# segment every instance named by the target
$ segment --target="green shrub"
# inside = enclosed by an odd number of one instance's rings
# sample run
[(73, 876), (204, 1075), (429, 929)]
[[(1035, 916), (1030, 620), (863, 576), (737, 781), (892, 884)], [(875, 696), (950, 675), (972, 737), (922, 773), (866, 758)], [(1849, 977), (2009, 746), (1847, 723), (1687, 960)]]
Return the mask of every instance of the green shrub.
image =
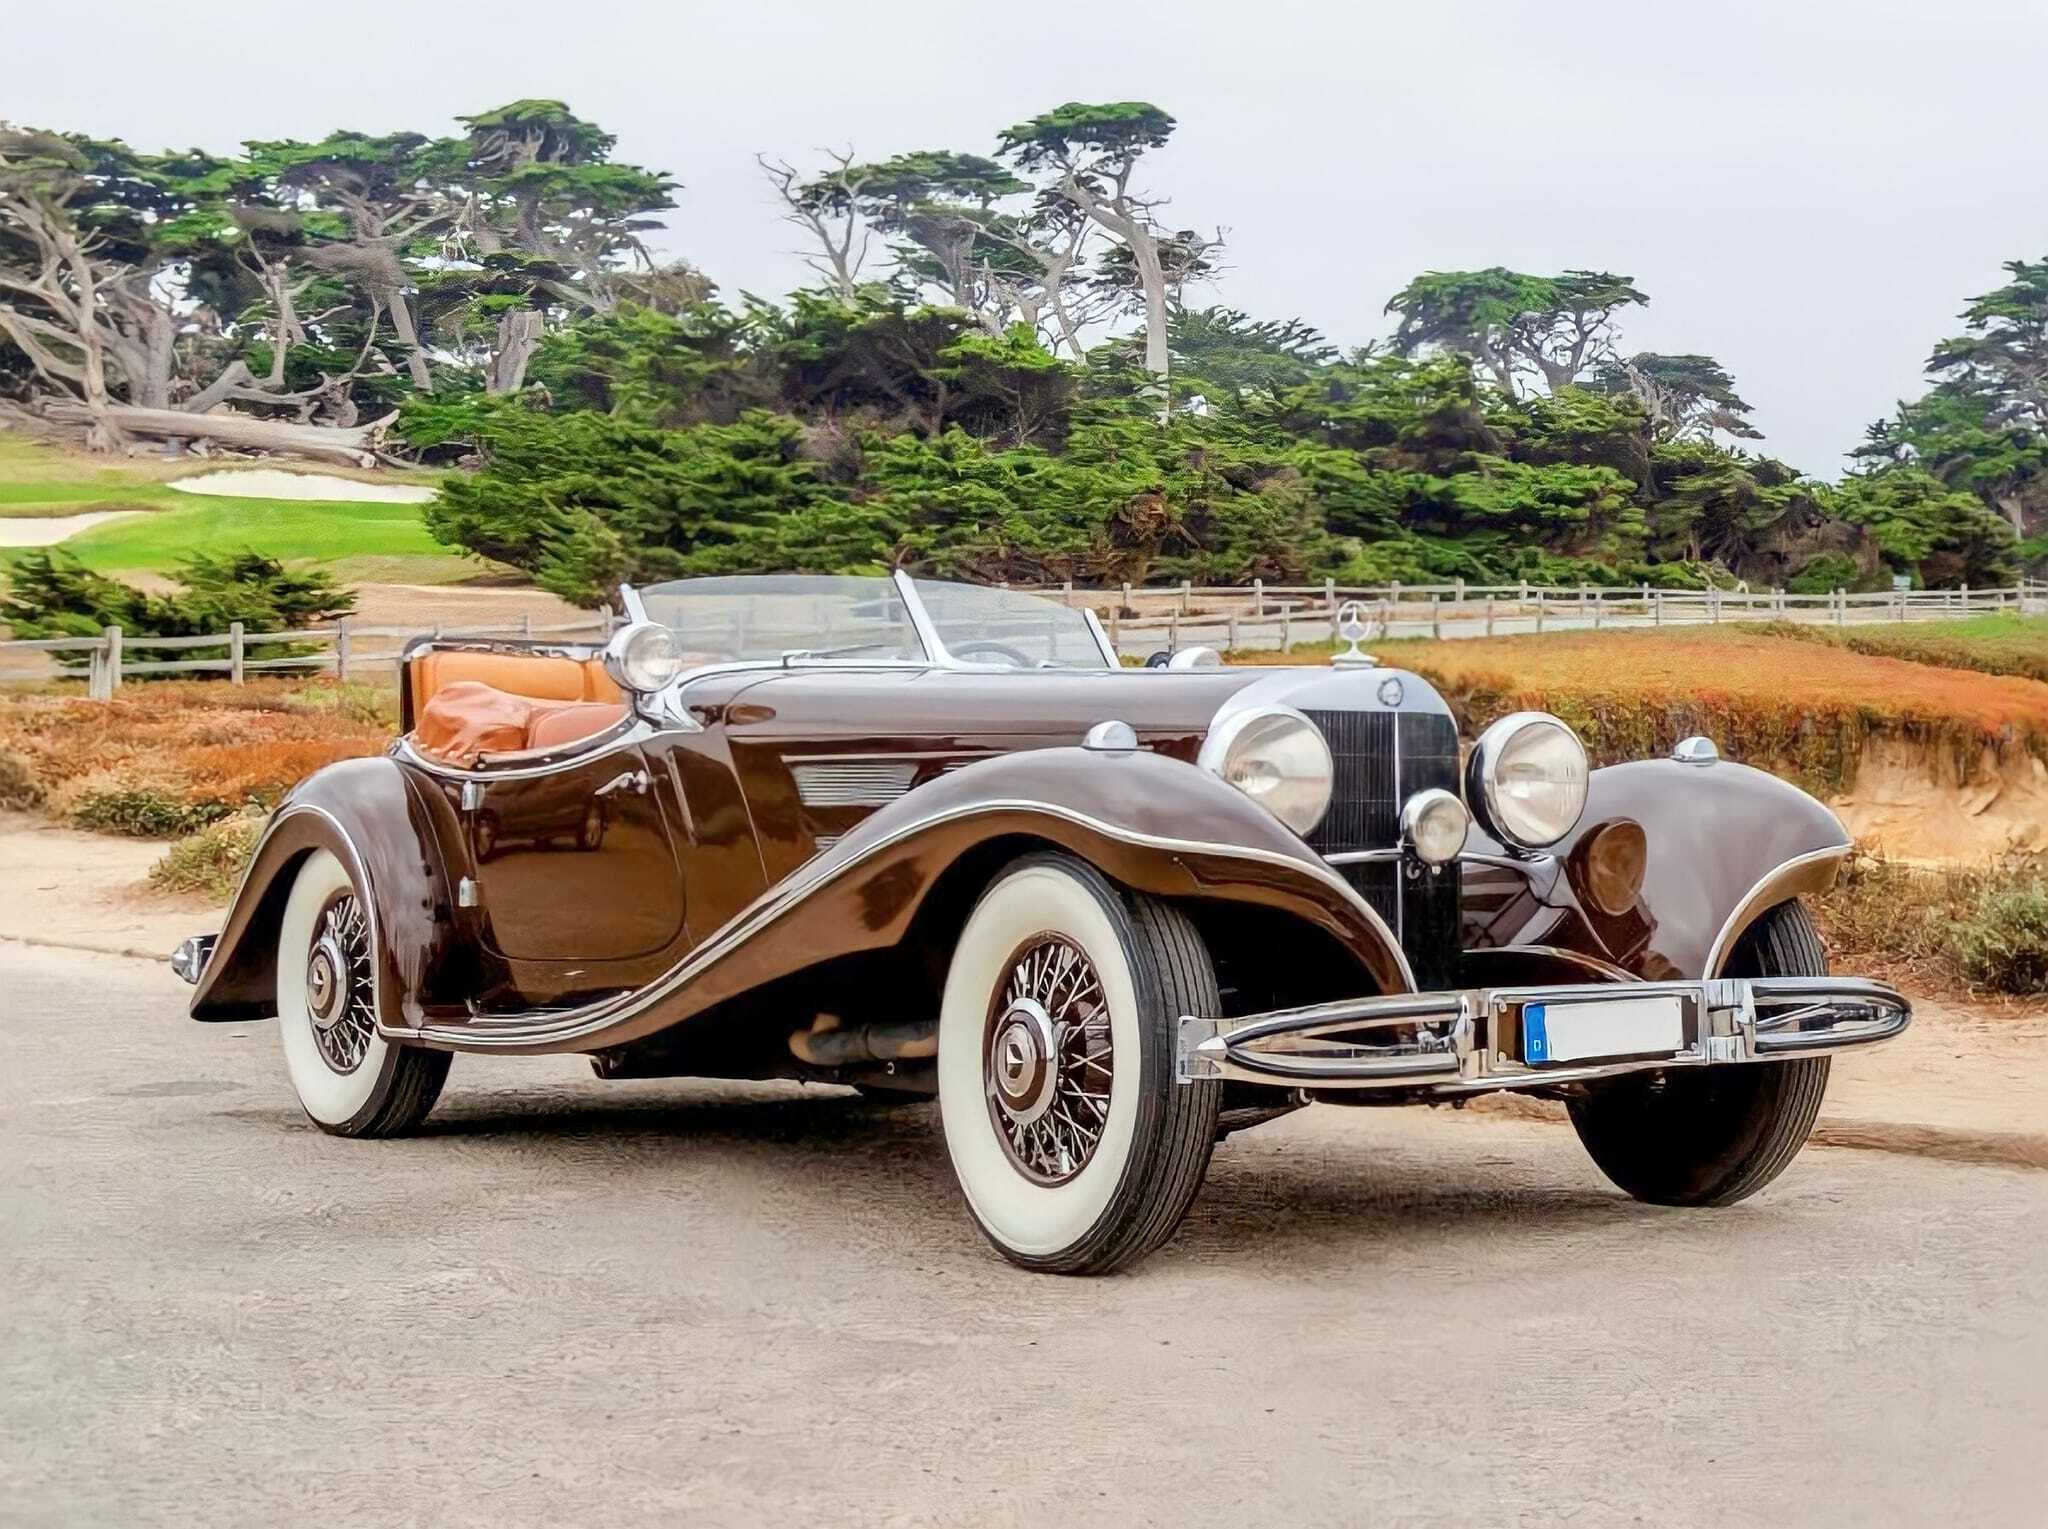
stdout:
[(143, 786), (91, 792), (81, 796), (73, 806), (71, 817), (78, 827), (91, 831), (147, 838), (178, 837), (188, 835), (231, 815), (235, 809), (227, 803), (218, 801), (187, 802), (165, 792)]
[(262, 816), (245, 814), (223, 819), (174, 843), (149, 870), (149, 882), (160, 890), (203, 894), (219, 901), (231, 897), (260, 838), (266, 820)]
[[(184, 588), (174, 594), (152, 594), (91, 571), (61, 549), (34, 549), (23, 553), (4, 573), (5, 585), (0, 588), (0, 617), (18, 638), (95, 636), (106, 626), (119, 626), (127, 633), (166, 637), (224, 634), (238, 620), (251, 632), (293, 630), (334, 619), (353, 609), (354, 597), (321, 571), (292, 571), (277, 560), (251, 550), (223, 555), (194, 554), (177, 565), (173, 575)], [(250, 658), (289, 657), (306, 650), (303, 645), (259, 644), (248, 649)], [(191, 650), (176, 655), (188, 659), (218, 658), (228, 652), (224, 642), (220, 647)], [(60, 663), (82, 667), (86, 654), (55, 654)]]
[(1959, 967), (1972, 982), (1995, 991), (2017, 994), (2048, 993), (2048, 878), (2036, 881), (1991, 892), (1980, 899), (1972, 911), (1956, 927), (1952, 938)]

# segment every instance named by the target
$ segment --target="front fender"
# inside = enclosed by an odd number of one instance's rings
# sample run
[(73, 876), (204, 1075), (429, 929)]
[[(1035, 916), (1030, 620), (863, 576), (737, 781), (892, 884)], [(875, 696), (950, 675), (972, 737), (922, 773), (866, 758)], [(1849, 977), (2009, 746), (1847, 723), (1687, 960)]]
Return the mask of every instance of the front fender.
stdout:
[(290, 888), (304, 859), (316, 850), (329, 850), (348, 868), (372, 921), (376, 958), (373, 985), (380, 1024), (391, 1030), (415, 1028), (422, 1020), (421, 999), (438, 991), (459, 992), (481, 974), (472, 971), (474, 945), (457, 928), (442, 834), (456, 832), (447, 804), (438, 793), (420, 788), (408, 769), (389, 756), (341, 761), (309, 776), (286, 795), (268, 822), (226, 916), (222, 932), (197, 982), (189, 1010), (196, 1020), (238, 1020), (271, 1017), (276, 1013), (277, 938)]
[[(1782, 901), (1828, 889), (1853, 842), (1830, 810), (1799, 788), (1754, 768), (1724, 761), (1702, 766), (1663, 758), (1594, 770), (1582, 821), (1549, 855), (1519, 862), (1475, 830), (1469, 850), (1484, 858), (1464, 871), (1464, 939), (1475, 978), (1554, 980), (1562, 973), (1512, 960), (1517, 954), (1587, 971), (1659, 981), (1721, 976), (1740, 937), (1758, 917)], [(1600, 861), (1640, 854), (1641, 883), (1632, 896), (1618, 896)]]

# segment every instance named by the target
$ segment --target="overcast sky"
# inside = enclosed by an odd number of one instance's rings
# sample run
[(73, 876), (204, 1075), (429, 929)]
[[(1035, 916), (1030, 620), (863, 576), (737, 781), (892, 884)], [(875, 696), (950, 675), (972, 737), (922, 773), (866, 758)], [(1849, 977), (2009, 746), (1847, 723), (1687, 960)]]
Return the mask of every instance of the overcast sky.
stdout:
[(1710, 352), (1734, 373), (1775, 455), (1831, 478), (1866, 424), (1921, 387), (1919, 365), (1968, 297), (1999, 284), (2001, 260), (2048, 255), (2044, 83), (2048, 83), (2048, 0), (1719, 0), (1683, 6), (1648, 0), (1403, 0), (1151, 0), (1039, 6), (893, 0), (833, 5), (782, 0), (507, 0), (462, 4), (250, 0), (228, 9), (177, 0), (100, 0), (89, 8), (0, 0), (0, 118), (125, 138), (137, 146), (230, 149), (243, 137), (317, 137), (332, 129), (451, 131), (453, 117), (524, 96), (556, 96), (619, 135), (618, 157), (669, 171), (685, 182), (667, 243), (732, 293), (784, 291), (805, 278), (751, 157), (758, 149), (804, 161), (818, 145), (852, 145), (866, 158), (919, 148), (987, 150), (1001, 128), (1067, 100), (1148, 99), (1176, 115), (1181, 128), (1148, 177), (1178, 225), (1229, 229), (1229, 272), (1215, 298), (1262, 316), (1303, 316), (1346, 346), (1385, 334), (1384, 302), (1417, 271), (1501, 264), (1538, 273), (1585, 266), (1631, 275), (1653, 303), (1626, 320), (1627, 348)]

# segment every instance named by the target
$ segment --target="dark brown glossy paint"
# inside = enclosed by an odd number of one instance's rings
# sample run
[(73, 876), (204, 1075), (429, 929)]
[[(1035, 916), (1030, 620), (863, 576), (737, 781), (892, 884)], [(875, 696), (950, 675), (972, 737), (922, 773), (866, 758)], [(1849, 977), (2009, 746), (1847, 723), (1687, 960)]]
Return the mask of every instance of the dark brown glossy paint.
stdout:
[[(295, 788), (275, 817), (192, 1002), (196, 1018), (245, 1018), (273, 1013), (277, 927), (298, 861), (313, 847), (329, 848), (349, 866), (378, 919), (380, 1013), (388, 1029), (428, 1033), (434, 1044), (513, 1050), (600, 1050), (643, 1038), (795, 971), (900, 940), (950, 871), (990, 846), (1062, 846), (1129, 886), (1161, 896), (1271, 908), (1322, 932), (1354, 963), (1358, 990), (1400, 991), (1408, 984), (1392, 939), (1302, 842), (1240, 793), (1189, 764), (1218, 705), (1274, 671), (995, 676), (935, 671), (751, 671), (706, 675), (683, 692), (699, 731), (646, 728), (565, 763), (597, 783), (644, 768), (649, 784), (608, 823), (601, 849), (503, 847), (481, 862), (456, 778), (393, 758), (344, 762)], [(1465, 871), (1466, 974), (1475, 982), (1701, 975), (1720, 928), (1786, 861), (1847, 842), (1831, 814), (1797, 789), (1735, 764), (1702, 768), (1655, 760), (1594, 772), (1585, 820), (1551, 857)], [(926, 760), (910, 793), (881, 808), (815, 809), (798, 800), (789, 757), (905, 755)], [(1617, 823), (1640, 826), (1643, 884), (1626, 905), (1602, 907), (1590, 888), (1586, 846)], [(1134, 755), (1091, 753), (1071, 747), (1090, 724), (1112, 717), (1131, 722), (1146, 746)], [(561, 781), (489, 782), (485, 798), (516, 791), (506, 810), (545, 823)], [(466, 876), (483, 883), (481, 906), (461, 908), (454, 888)], [(552, 1015), (588, 1012), (595, 1023), (565, 1038)], [(1474, 851), (1501, 850), (1475, 832)]]
[[(1512, 964), (1505, 953), (1524, 947), (1548, 947), (1647, 980), (1706, 977), (1715, 938), (1732, 915), (1758, 916), (1777, 901), (1818, 890), (1832, 880), (1833, 860), (1785, 878), (1781, 894), (1745, 910), (1752, 892), (1788, 863), (1820, 851), (1848, 848), (1849, 840), (1832, 813), (1806, 793), (1766, 773), (1727, 761), (1702, 767), (1655, 759), (1593, 771), (1584, 818), (1553, 852), (1516, 869), (1469, 864), (1464, 872), (1464, 944), (1474, 980), (1499, 981)], [(1611, 825), (1629, 825), (1643, 836), (1643, 880), (1639, 891), (1621, 907), (1603, 908), (1592, 884), (1585, 847)], [(1498, 856), (1504, 849), (1474, 829), (1470, 850)]]

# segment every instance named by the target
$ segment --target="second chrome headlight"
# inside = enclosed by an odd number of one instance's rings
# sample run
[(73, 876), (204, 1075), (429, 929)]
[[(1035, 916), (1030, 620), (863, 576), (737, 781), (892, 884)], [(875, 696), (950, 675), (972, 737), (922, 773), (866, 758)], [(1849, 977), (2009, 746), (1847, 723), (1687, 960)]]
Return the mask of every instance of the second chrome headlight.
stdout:
[(1547, 713), (1523, 712), (1506, 716), (1485, 729), (1474, 747), (1469, 764), (1467, 798), (1485, 830), (1507, 845), (1528, 850), (1545, 848), (1563, 838), (1577, 824), (1584, 811), (1588, 788), (1588, 763), (1584, 747), (1568, 725)]
[(1332, 798), (1333, 760), (1323, 734), (1306, 716), (1290, 707), (1270, 706), (1247, 710), (1224, 719), (1212, 729), (1201, 750), (1198, 762), (1262, 805), (1297, 834), (1306, 835), (1320, 822)]

